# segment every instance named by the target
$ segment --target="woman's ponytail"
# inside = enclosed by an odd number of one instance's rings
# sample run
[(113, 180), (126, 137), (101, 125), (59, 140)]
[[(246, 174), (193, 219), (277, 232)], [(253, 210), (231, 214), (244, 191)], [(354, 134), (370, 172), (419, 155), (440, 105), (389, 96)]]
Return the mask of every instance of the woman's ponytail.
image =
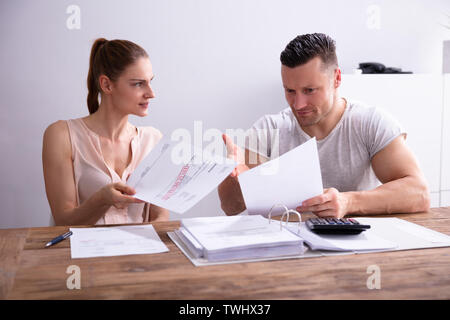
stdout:
[(89, 68), (87, 80), (87, 86), (88, 90), (87, 103), (90, 115), (94, 113), (98, 110), (99, 104), (98, 100), (99, 90), (98, 78), (101, 72), (102, 72), (101, 67), (99, 64), (98, 53), (103, 45), (108, 41), (103, 38), (98, 38), (94, 43), (91, 50)]

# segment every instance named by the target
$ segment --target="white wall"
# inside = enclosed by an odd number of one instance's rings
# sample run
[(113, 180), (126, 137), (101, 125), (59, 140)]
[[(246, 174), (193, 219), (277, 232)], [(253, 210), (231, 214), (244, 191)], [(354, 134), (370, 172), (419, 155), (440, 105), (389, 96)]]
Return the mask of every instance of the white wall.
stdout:
[[(441, 155), (443, 143), (442, 133), (443, 95), (443, 75), (421, 74), (403, 75), (344, 75), (342, 79), (341, 94), (346, 96), (386, 110), (398, 120), (407, 133), (406, 143), (414, 153), (429, 185), (433, 208), (441, 205), (440, 200), (441, 184), (445, 181), (441, 179)], [(450, 184), (450, 176), (445, 178), (446, 184)]]
[[(287, 43), (298, 34), (310, 32), (326, 32), (337, 40), (339, 61), (344, 73), (350, 73), (362, 61), (377, 61), (417, 73), (440, 73), (442, 66), (442, 40), (450, 38), (450, 31), (437, 22), (450, 12), (450, 3), (446, 0), (425, 1), (417, 0), (386, 1), (382, 0), (313, 1), (289, 0), (136, 0), (132, 1), (44, 0), (0, 1), (0, 65), (1, 75), (0, 100), (1, 194), (0, 227), (22, 227), (47, 225), (50, 212), (45, 194), (42, 172), (41, 154), (43, 130), (55, 120), (80, 117), (87, 114), (85, 87), (90, 46), (96, 37), (129, 39), (138, 43), (149, 52), (156, 77), (154, 83), (157, 98), (152, 102), (149, 116), (143, 119), (131, 119), (136, 125), (154, 125), (168, 136), (176, 128), (186, 128), (192, 131), (194, 120), (202, 120), (203, 129), (246, 128), (263, 114), (276, 112), (286, 106), (281, 88), (279, 55)], [(185, 216), (221, 214), (217, 196), (214, 191)], [(80, 29), (69, 29), (66, 25), (72, 14), (65, 12), (70, 4), (80, 7)], [(172, 214), (173, 220), (180, 217)]]
[(443, 104), (442, 127), (442, 145), (441, 168), (441, 206), (450, 206), (450, 74), (445, 74), (443, 80), (444, 95)]

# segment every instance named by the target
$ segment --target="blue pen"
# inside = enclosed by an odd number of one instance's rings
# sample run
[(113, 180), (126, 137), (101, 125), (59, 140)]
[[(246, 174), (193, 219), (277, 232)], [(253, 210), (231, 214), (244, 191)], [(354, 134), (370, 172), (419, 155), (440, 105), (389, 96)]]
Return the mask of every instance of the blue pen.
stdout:
[(53, 245), (67, 238), (73, 234), (72, 231), (68, 231), (70, 232), (64, 233), (64, 234), (57, 237), (53, 239), (49, 242), (47, 243), (45, 247), (48, 247)]

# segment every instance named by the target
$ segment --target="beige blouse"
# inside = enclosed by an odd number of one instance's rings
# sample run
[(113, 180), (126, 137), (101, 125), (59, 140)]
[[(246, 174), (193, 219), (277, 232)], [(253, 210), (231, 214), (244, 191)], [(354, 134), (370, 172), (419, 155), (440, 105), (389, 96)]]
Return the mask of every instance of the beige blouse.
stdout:
[[(112, 169), (107, 165), (103, 157), (99, 136), (88, 128), (82, 119), (75, 119), (67, 120), (72, 148), (72, 157), (77, 198), (78, 205), (80, 205), (105, 185), (118, 182), (126, 182), (129, 176), (144, 158), (160, 140), (162, 136), (161, 132), (155, 128), (151, 127), (137, 127), (138, 133), (132, 140), (131, 144), (132, 158), (130, 163), (123, 173), (122, 178)], [(112, 205), (105, 214), (96, 224), (111, 224), (138, 223), (149, 221), (149, 214), (150, 204), (146, 203), (134, 203), (123, 209), (117, 209)]]

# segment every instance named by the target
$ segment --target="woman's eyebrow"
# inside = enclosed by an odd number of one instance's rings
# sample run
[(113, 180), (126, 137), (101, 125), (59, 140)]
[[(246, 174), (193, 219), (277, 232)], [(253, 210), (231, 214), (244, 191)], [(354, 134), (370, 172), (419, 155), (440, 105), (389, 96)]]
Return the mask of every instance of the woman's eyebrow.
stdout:
[[(144, 82), (148, 80), (143, 79), (129, 79), (129, 81), (143, 81)], [(155, 76), (151, 76), (153, 77), (150, 79), (150, 81), (154, 79)]]

